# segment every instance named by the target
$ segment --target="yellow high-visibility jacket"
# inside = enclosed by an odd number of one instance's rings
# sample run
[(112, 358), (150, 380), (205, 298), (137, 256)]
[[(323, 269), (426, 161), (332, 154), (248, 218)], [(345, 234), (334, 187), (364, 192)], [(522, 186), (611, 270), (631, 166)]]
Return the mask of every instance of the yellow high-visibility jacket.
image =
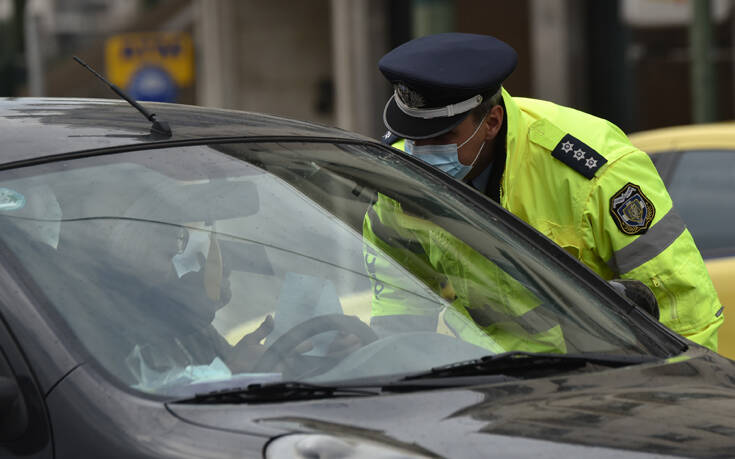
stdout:
[[(693, 238), (674, 208), (668, 192), (647, 154), (633, 146), (622, 131), (610, 122), (576, 110), (544, 101), (524, 98), (513, 98), (503, 89), (507, 123), (506, 162), (500, 185), (500, 204), (558, 244), (605, 279), (622, 278), (638, 279), (651, 288), (659, 303), (661, 322), (674, 331), (713, 350), (717, 350), (717, 330), (724, 320), (723, 309)], [(393, 144), (402, 150), (403, 140)]]

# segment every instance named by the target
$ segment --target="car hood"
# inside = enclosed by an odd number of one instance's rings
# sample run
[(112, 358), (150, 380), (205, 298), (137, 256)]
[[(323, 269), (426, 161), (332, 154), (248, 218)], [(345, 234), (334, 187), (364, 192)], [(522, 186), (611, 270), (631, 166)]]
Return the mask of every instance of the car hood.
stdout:
[(503, 457), (554, 457), (585, 454), (600, 457), (619, 457), (620, 449), (629, 450), (625, 457), (646, 457), (650, 453), (702, 457), (729, 456), (735, 448), (735, 367), (732, 361), (697, 348), (682, 356), (658, 363), (469, 388), (367, 397), (254, 405), (195, 405), (169, 404), (169, 410), (182, 419), (202, 426), (274, 437), (291, 433), (308, 433), (377, 442), (421, 454), (457, 457), (481, 457), (492, 451)]

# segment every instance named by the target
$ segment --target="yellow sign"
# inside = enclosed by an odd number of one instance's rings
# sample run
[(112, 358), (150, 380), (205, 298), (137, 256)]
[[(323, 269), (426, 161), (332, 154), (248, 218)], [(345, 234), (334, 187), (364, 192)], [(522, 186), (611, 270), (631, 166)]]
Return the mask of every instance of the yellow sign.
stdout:
[(127, 87), (134, 75), (145, 67), (157, 67), (166, 72), (179, 87), (185, 87), (192, 83), (194, 76), (193, 45), (191, 37), (187, 33), (171, 32), (153, 32), (149, 33), (139, 33), (125, 34), (113, 36), (107, 40), (105, 48), (105, 62), (108, 80), (121, 87)]

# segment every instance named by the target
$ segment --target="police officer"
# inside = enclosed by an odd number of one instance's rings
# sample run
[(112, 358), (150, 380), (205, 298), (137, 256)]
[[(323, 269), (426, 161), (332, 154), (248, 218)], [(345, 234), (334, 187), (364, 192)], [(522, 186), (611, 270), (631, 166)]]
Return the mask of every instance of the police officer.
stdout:
[[(547, 236), (606, 279), (638, 279), (651, 288), (659, 304), (661, 321), (675, 332), (716, 351), (717, 331), (723, 320), (723, 310), (693, 238), (676, 212), (660, 177), (647, 155), (632, 145), (620, 129), (603, 119), (542, 100), (511, 97), (501, 84), (516, 67), (517, 54), (509, 45), (495, 38), (483, 35), (448, 33), (417, 38), (390, 51), (379, 61), (379, 68), (395, 89), (385, 107), (383, 118), (388, 131), (383, 141), (431, 164), (479, 190)], [(382, 224), (373, 218), (374, 226)]]

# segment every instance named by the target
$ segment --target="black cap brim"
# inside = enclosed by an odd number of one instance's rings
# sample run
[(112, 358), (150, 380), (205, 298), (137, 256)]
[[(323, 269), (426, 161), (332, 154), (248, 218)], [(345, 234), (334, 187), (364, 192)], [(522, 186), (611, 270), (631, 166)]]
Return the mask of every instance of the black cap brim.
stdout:
[(391, 132), (400, 137), (415, 140), (427, 139), (439, 136), (448, 132), (462, 122), (472, 111), (465, 112), (451, 117), (441, 117), (428, 119), (412, 117), (403, 112), (398, 106), (393, 95), (386, 104), (383, 115), (383, 120), (385, 125)]

